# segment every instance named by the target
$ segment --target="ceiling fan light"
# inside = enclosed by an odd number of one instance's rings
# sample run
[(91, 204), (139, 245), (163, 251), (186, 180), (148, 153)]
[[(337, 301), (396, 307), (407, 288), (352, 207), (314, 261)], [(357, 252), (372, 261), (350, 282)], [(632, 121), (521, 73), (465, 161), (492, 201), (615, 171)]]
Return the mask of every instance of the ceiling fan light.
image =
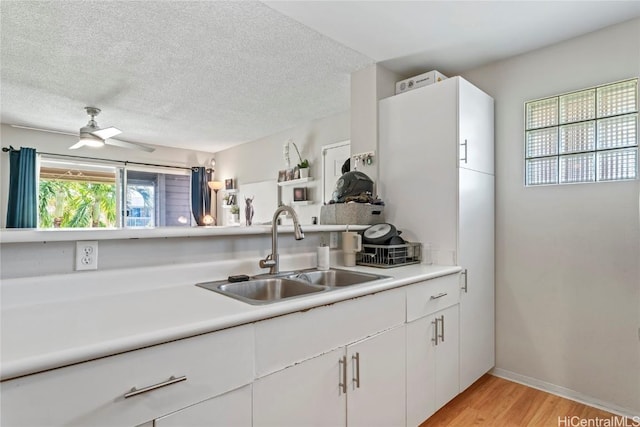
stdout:
[(85, 133), (81, 133), (79, 142), (86, 146), (96, 148), (101, 147), (104, 145), (104, 141), (101, 139), (90, 134)]

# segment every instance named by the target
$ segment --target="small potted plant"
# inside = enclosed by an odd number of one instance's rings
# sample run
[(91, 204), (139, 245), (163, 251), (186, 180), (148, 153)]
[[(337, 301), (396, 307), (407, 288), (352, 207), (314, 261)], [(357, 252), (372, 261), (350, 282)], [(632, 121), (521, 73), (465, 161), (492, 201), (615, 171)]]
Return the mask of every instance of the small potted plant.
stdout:
[(230, 209), (230, 212), (232, 216), (233, 222), (234, 223), (239, 223), (239, 206), (237, 205), (232, 205)]
[(293, 142), (291, 141), (295, 149), (299, 159), (299, 163), (297, 165), (299, 172), (300, 178), (308, 178), (309, 176), (309, 171), (310, 165), (308, 159), (302, 159), (302, 158), (298, 149), (297, 145)]

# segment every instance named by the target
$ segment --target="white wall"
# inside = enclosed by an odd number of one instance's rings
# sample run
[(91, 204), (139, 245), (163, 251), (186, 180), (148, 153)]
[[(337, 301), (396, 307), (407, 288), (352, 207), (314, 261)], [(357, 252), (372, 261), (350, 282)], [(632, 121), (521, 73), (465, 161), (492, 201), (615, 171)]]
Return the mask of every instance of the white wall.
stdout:
[(640, 76), (640, 20), (636, 19), (591, 34), (464, 73), (465, 77), (495, 98), (496, 116), (496, 368), (569, 389), (613, 407), (625, 408), (636, 415), (640, 414), (640, 268), (639, 181), (525, 188), (523, 184), (523, 105), (525, 101), (633, 77)]
[[(378, 100), (395, 95), (395, 82), (401, 79), (399, 75), (377, 64), (374, 64), (351, 74), (351, 154), (356, 154), (373, 151), (378, 155), (379, 148), (378, 133)], [(358, 170), (366, 174), (376, 183), (379, 175), (379, 158), (375, 157), (373, 165), (369, 166), (360, 164)], [(352, 170), (355, 165), (352, 158)]]
[[(322, 167), (321, 147), (330, 144), (350, 139), (350, 115), (348, 111), (309, 122), (288, 130), (247, 143), (216, 153), (216, 180), (222, 180), (230, 178), (235, 178), (241, 191), (243, 184), (253, 183), (277, 179), (279, 170), (285, 169), (285, 163), (283, 155), (283, 146), (290, 138), (298, 146), (301, 156), (308, 159), (311, 166), (309, 175), (315, 179), (307, 185), (309, 199), (314, 200), (315, 204), (307, 206), (295, 206), (302, 224), (310, 224), (312, 215), (319, 217), (322, 198), (322, 185), (321, 181)], [(282, 187), (282, 202), (288, 205), (292, 199), (292, 187)], [(292, 146), (290, 152), (291, 167), (296, 166), (298, 159), (295, 150)], [(241, 221), (244, 214), (241, 209)], [(241, 208), (244, 201), (240, 200)]]
[[(231, 272), (233, 274), (254, 274), (268, 272), (258, 267), (258, 261), (271, 253), (271, 234), (254, 235), (130, 239), (124, 240), (99, 240), (98, 270), (103, 271), (113, 271), (130, 268), (241, 260), (249, 260), (244, 265), (244, 269)], [(69, 274), (86, 275), (85, 271), (74, 272), (75, 252), (75, 241), (64, 242), (2, 243), (0, 253), (0, 281), (11, 278)], [(315, 251), (326, 233), (306, 233), (304, 240), (296, 241), (291, 233), (280, 234), (278, 250), (282, 256), (291, 255), (310, 254), (310, 259), (314, 260)], [(211, 280), (225, 278), (228, 272), (222, 272)], [(283, 258), (282, 272), (289, 268)]]
[[(99, 148), (90, 148), (86, 147), (74, 150), (67, 149), (77, 141), (77, 137), (66, 135), (14, 128), (3, 123), (0, 128), (0, 138), (2, 147), (12, 146), (17, 149), (24, 147), (34, 148), (39, 152), (83, 156), (114, 160), (149, 163), (187, 167), (198, 166), (205, 166), (208, 161), (214, 157), (213, 153), (157, 146), (153, 146), (156, 150), (152, 153), (116, 147), (106, 146)], [(0, 158), (0, 173), (1, 177), (0, 194), (0, 228), (5, 227), (8, 194), (9, 170), (9, 154), (4, 152)]]

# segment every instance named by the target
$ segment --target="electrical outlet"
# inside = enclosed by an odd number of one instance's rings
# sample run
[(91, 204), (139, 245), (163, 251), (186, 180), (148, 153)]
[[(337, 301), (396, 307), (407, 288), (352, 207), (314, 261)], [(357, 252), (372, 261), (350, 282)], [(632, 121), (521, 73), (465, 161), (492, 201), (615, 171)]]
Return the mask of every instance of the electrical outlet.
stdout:
[(338, 248), (338, 236), (339, 238), (338, 232), (330, 232), (329, 235), (329, 245), (330, 249), (334, 249)]
[(76, 271), (87, 270), (97, 270), (98, 266), (98, 241), (76, 241), (75, 267)]

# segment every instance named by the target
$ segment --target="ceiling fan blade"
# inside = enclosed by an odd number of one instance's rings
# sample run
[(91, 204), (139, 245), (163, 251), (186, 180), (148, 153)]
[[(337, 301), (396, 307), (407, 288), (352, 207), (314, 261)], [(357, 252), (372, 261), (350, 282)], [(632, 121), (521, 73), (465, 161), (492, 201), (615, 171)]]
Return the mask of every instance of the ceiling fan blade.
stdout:
[(82, 147), (85, 146), (85, 142), (81, 140), (80, 139), (77, 143), (69, 147), (69, 149), (74, 150), (72, 149), (77, 149)]
[(109, 139), (105, 141), (106, 146), (107, 145), (117, 146), (123, 148), (139, 150), (147, 152), (152, 152), (156, 149), (147, 146), (135, 143), (114, 139)]
[(38, 131), (66, 135), (77, 136), (77, 133), (66, 132), (40, 128), (26, 126), (16, 125), (9, 125), (12, 127), (22, 129)]
[(95, 131), (91, 132), (91, 134), (96, 136), (104, 140), (108, 139), (121, 133), (122, 133), (122, 131), (114, 127), (108, 127), (110, 128), (99, 129)]

